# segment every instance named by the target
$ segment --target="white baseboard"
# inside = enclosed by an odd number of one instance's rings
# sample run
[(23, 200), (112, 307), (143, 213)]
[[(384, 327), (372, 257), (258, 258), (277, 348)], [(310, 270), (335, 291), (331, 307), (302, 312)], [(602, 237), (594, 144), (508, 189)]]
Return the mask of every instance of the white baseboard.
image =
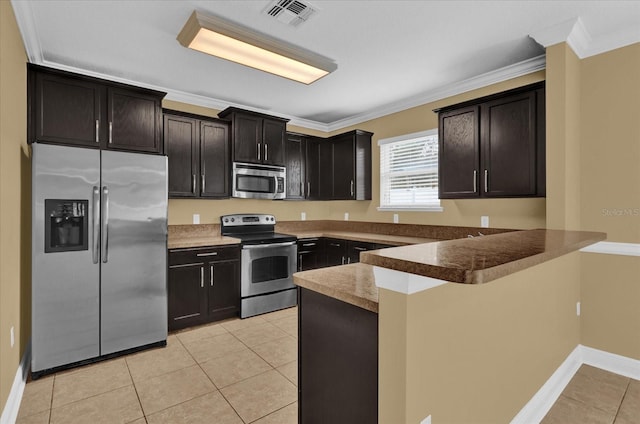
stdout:
[(539, 423), (550, 409), (581, 365), (585, 364), (631, 378), (640, 379), (640, 360), (630, 358), (592, 348), (581, 345), (578, 345), (539, 390), (512, 420), (510, 424), (526, 424)]
[(31, 360), (31, 344), (29, 341), (16, 373), (12, 387), (0, 418), (0, 424), (14, 424), (17, 418), (18, 413), (24, 390)]

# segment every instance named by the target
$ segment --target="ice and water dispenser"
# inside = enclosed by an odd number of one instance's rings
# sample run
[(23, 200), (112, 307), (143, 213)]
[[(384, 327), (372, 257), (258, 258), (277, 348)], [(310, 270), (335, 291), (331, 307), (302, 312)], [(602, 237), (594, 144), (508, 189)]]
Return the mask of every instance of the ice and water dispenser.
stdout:
[(88, 200), (49, 199), (45, 199), (45, 253), (85, 250), (88, 250), (88, 221), (89, 217)]

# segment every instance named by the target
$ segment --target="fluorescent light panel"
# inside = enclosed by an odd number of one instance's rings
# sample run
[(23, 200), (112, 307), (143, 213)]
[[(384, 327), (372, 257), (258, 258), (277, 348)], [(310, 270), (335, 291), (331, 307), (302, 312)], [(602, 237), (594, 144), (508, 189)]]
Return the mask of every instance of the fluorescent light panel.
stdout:
[(328, 59), (271, 37), (212, 16), (206, 16), (194, 11), (177, 38), (183, 46), (247, 66), (280, 76), (306, 84), (309, 84), (337, 69), (337, 65)]

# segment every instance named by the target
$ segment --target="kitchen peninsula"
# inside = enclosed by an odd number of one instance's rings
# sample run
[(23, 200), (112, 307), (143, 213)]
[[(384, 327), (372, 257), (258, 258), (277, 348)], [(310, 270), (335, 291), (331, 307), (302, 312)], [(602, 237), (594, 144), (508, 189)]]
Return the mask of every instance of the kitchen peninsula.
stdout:
[[(577, 345), (575, 303), (579, 298), (579, 281), (576, 251), (605, 238), (603, 233), (545, 230), (524, 230), (484, 236), (412, 245), (361, 253), (361, 263), (296, 273), (293, 281), (300, 287), (299, 308), (299, 353), (300, 423), (324, 410), (323, 415), (329, 422), (420, 422), (430, 415), (442, 422), (508, 422), (558, 366), (552, 361)], [(457, 398), (464, 407), (453, 408), (444, 400)], [(482, 391), (486, 386), (497, 386), (498, 390)]]

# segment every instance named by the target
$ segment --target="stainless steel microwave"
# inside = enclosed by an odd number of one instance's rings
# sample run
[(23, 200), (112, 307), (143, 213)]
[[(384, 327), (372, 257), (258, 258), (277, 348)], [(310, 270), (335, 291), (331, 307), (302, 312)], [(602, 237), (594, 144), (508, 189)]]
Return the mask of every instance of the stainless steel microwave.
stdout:
[(262, 165), (245, 163), (233, 162), (233, 168), (232, 191), (232, 197), (241, 198), (266, 199), (286, 199), (286, 168), (281, 166)]

